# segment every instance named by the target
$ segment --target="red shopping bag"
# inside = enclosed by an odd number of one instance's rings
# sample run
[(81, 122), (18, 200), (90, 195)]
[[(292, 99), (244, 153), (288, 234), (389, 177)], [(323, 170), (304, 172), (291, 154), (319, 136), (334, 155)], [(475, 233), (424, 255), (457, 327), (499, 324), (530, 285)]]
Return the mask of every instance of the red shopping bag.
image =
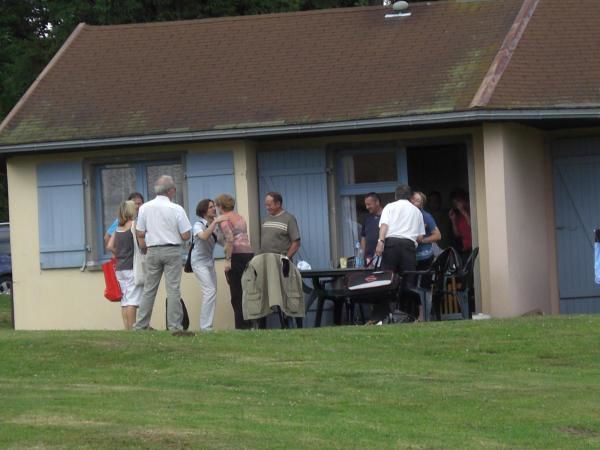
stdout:
[(105, 282), (106, 287), (105, 288), (104, 295), (106, 299), (112, 302), (117, 302), (121, 300), (122, 294), (120, 286), (116, 276), (115, 267), (116, 262), (114, 258), (109, 261), (101, 265), (104, 274)]

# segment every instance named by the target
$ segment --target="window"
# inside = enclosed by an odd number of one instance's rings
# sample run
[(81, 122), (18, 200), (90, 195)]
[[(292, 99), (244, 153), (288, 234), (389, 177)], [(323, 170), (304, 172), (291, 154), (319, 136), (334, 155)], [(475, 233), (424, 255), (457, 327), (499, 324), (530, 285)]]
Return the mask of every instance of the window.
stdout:
[(407, 180), (406, 169), (406, 155), (404, 149), (398, 149), (394, 144), (379, 146), (363, 146), (350, 150), (340, 150), (336, 155), (336, 159), (338, 183), (340, 219), (339, 227), (340, 231), (340, 247), (341, 255), (353, 255), (355, 242), (361, 239), (362, 224), (367, 213), (364, 205), (364, 195), (370, 192), (377, 192), (382, 199), (382, 206), (394, 200), (394, 192), (397, 185)]
[[(154, 198), (153, 183), (162, 174), (173, 176), (177, 190), (175, 202), (184, 207), (193, 224), (196, 204), (203, 198), (212, 198), (223, 192), (235, 194), (235, 185), (233, 153), (227, 149), (209, 152), (174, 152), (166, 154), (135, 156), (116, 156), (92, 158), (86, 160), (74, 159), (41, 163), (37, 165), (38, 220), (40, 249), (40, 265), (41, 269), (95, 267), (110, 256), (105, 250), (103, 238), (106, 230), (115, 220), (119, 204), (133, 192), (140, 192), (148, 202)], [(217, 249), (215, 256), (223, 256)]]
[(398, 178), (398, 170), (396, 158), (396, 154), (392, 151), (381, 151), (377, 152), (358, 153), (342, 156), (342, 164), (344, 165), (345, 185), (356, 184), (369, 184), (381, 182), (391, 182), (396, 183)]
[(93, 166), (96, 186), (95, 213), (96, 220), (95, 222), (96, 242), (98, 250), (98, 257), (102, 260), (110, 257), (104, 246), (103, 236), (117, 216), (119, 204), (133, 192), (140, 192), (146, 201), (152, 200), (155, 196), (153, 184), (161, 175), (171, 175), (175, 181), (177, 190), (175, 202), (184, 206), (184, 173), (183, 166), (180, 160), (157, 160), (153, 161), (137, 161), (100, 164)]

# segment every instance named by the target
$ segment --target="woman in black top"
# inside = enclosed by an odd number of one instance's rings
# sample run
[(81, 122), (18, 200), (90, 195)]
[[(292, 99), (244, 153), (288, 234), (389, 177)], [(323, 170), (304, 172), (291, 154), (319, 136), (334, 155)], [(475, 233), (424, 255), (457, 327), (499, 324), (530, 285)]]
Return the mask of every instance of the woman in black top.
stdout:
[(126, 330), (132, 329), (135, 323), (137, 310), (139, 305), (143, 289), (143, 285), (136, 285), (133, 268), (135, 251), (134, 220), (136, 216), (136, 209), (134, 201), (125, 201), (119, 206), (118, 221), (118, 227), (111, 237), (107, 247), (114, 255), (116, 259), (116, 274), (122, 291), (121, 307), (124, 326)]

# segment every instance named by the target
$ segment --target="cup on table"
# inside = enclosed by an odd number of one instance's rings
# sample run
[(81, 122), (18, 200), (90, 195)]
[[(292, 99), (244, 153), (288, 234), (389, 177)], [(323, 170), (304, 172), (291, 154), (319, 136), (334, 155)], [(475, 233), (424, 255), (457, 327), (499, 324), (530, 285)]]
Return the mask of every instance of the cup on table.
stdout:
[(340, 262), (339, 267), (343, 269), (347, 268), (347, 257), (340, 257)]

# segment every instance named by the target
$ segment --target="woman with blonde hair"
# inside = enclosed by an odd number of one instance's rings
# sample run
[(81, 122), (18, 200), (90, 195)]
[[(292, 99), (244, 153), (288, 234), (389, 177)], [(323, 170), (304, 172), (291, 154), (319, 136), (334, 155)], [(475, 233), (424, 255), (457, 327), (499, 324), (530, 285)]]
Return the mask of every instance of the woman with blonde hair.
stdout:
[(136, 320), (136, 314), (140, 303), (141, 295), (143, 291), (143, 284), (137, 286), (134, 274), (134, 255), (136, 251), (137, 242), (134, 232), (135, 221), (137, 210), (134, 201), (128, 200), (120, 204), (118, 214), (118, 227), (112, 235), (108, 243), (107, 248), (112, 252), (116, 259), (116, 275), (122, 292), (121, 307), (123, 322), (126, 330), (131, 330)]
[(243, 217), (234, 211), (235, 204), (235, 200), (231, 195), (225, 194), (221, 194), (215, 200), (215, 204), (221, 216), (217, 219), (220, 221), (219, 225), (225, 238), (225, 253), (226, 257), (225, 268), (225, 273), (230, 289), (232, 307), (234, 312), (235, 324), (235, 329), (246, 329), (250, 328), (250, 322), (243, 319), (242, 304), (242, 290), (241, 281), (242, 275), (248, 263), (254, 255), (248, 238), (246, 221)]

